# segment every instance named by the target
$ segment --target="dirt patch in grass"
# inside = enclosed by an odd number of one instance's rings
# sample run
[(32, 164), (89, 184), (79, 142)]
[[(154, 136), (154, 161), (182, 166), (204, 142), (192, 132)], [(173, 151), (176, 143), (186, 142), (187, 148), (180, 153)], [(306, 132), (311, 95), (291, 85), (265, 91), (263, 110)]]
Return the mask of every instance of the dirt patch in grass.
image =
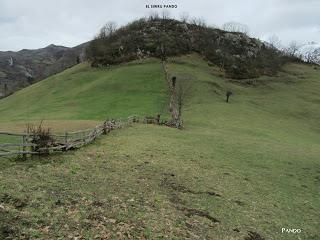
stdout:
[(182, 193), (187, 193), (196, 195), (203, 194), (210, 196), (221, 197), (221, 195), (212, 191), (195, 191), (191, 189), (190, 189), (179, 183), (178, 184), (174, 174), (165, 174), (169, 177), (164, 177), (161, 183), (161, 186), (164, 187), (170, 191), (170, 195), (169, 199), (174, 205), (177, 210), (181, 211), (189, 218), (196, 216), (202, 217), (207, 219), (213, 223), (220, 223), (220, 220), (210, 215), (208, 212), (201, 210), (193, 208), (190, 208), (185, 205), (187, 205), (186, 201), (180, 198), (178, 194), (179, 192)]
[(212, 89), (213, 87), (213, 92), (218, 95), (222, 95), (223, 90), (223, 86), (222, 88), (218, 83), (209, 81), (205, 81), (206, 85), (207, 83)]
[(181, 206), (177, 206), (177, 209), (184, 212), (187, 217), (198, 216), (206, 218), (212, 222), (215, 223), (220, 223), (220, 220), (216, 219), (218, 218), (213, 217), (207, 212), (201, 210), (190, 208), (185, 207)]
[(253, 231), (249, 231), (248, 234), (249, 235), (244, 238), (246, 240), (262, 240), (266, 239), (264, 238), (258, 233)]
[(244, 202), (239, 200), (235, 200), (234, 202), (238, 205), (240, 206), (244, 206), (246, 204)]
[(27, 206), (27, 200), (25, 199), (20, 199), (12, 196), (8, 194), (3, 194), (5, 195), (0, 196), (0, 203), (9, 204), (13, 206), (13, 207), (17, 209), (21, 209)]
[(19, 224), (29, 225), (29, 224), (25, 219), (21, 219), (20, 215), (17, 213), (14, 214), (3, 207), (0, 207), (0, 239), (17, 239), (17, 238), (21, 233), (18, 227)]
[(205, 194), (211, 196), (221, 197), (221, 195), (213, 191), (195, 191), (183, 185), (176, 182), (173, 178), (175, 175), (171, 174), (172, 178), (169, 178), (165, 177), (162, 182), (161, 185), (169, 188), (175, 191), (177, 191), (183, 193), (188, 193), (197, 195), (200, 194)]

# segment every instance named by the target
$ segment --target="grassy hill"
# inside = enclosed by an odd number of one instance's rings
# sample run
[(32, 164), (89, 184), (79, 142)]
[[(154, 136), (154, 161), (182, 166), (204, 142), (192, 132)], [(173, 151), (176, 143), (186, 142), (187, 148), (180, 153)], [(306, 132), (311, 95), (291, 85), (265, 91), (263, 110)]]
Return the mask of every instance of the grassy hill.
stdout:
[(57, 74), (18, 92), (2, 100), (0, 106), (0, 122), (20, 121), (45, 120), (97, 120), (101, 121), (109, 117), (115, 118), (124, 117), (136, 114), (140, 114), (144, 115), (160, 113), (166, 110), (167, 98), (167, 88), (166, 84), (163, 80), (164, 76), (160, 62), (157, 60), (149, 60), (143, 64), (134, 62), (116, 67), (100, 69), (92, 68), (87, 64), (80, 64), (61, 73)]
[[(103, 238), (120, 239), (232, 239), (281, 239), (320, 239), (319, 227), (320, 131), (320, 96), (316, 93), (320, 86), (320, 71), (311, 66), (294, 64), (288, 65), (275, 77), (262, 77), (254, 80), (254, 85), (237, 84), (222, 78), (222, 73), (194, 55), (170, 59), (168, 66), (169, 73), (180, 78), (188, 77), (193, 80), (192, 90), (183, 112), (185, 130), (180, 130), (152, 125), (139, 124), (114, 132), (110, 135), (99, 139), (96, 143), (75, 152), (22, 162), (5, 159), (1, 160), (0, 175), (0, 237), (26, 236), (30, 238), (57, 239), (80, 237), (86, 239)], [(101, 120), (107, 117), (119, 117), (134, 114), (152, 114), (165, 109), (167, 92), (160, 63), (152, 60), (144, 64), (129, 64), (109, 70), (96, 70), (84, 65), (77, 66), (0, 101), (0, 121), (6, 124), (13, 118), (22, 121), (28, 111), (17, 103), (31, 103), (29, 119), (46, 118), (58, 121)], [(299, 234), (281, 233), (281, 228), (299, 228), (303, 231)], [(234, 92), (229, 105), (225, 101), (225, 92), (228, 88)]]
[(196, 52), (215, 65), (219, 66), (224, 69), (229, 78), (242, 79), (254, 78), (265, 74), (274, 75), (285, 63), (298, 61), (293, 56), (289, 57), (266, 44), (258, 39), (252, 38), (245, 34), (240, 32), (224, 31), (213, 27), (207, 26), (201, 21), (181, 21), (174, 19), (165, 19), (154, 16), (146, 18), (141, 18), (117, 29), (112, 24), (108, 23), (100, 29), (100, 31), (90, 43), (87, 49), (87, 56), (90, 60), (93, 66), (105, 66), (117, 64), (145, 57), (155, 57), (164, 59), (170, 56), (180, 56)]

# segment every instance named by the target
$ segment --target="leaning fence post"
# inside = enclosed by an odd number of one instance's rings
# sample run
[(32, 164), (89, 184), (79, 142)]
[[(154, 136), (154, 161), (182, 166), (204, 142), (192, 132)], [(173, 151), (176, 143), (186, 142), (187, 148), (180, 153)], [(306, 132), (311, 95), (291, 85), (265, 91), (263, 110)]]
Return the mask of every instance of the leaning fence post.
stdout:
[(23, 135), (23, 146), (22, 151), (23, 149), (23, 155), (22, 153), (23, 160), (26, 160), (27, 156), (26, 152), (25, 154), (26, 150), (26, 137), (27, 136)]
[(103, 124), (103, 134), (106, 135), (107, 133), (107, 122), (106, 120)]

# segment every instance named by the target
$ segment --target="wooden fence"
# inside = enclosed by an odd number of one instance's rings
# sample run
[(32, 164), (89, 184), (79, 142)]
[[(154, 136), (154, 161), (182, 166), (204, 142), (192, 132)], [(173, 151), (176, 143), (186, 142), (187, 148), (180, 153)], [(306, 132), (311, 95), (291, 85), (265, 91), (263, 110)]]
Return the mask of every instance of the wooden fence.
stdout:
[(83, 130), (71, 132), (66, 132), (63, 134), (50, 134), (50, 141), (40, 142), (42, 141), (35, 141), (35, 137), (38, 137), (34, 134), (28, 133), (20, 133), (0, 132), (0, 136), (6, 136), (4, 137), (13, 136), (19, 140), (14, 143), (0, 143), (0, 157), (8, 156), (13, 155), (20, 155), (25, 159), (29, 153), (29, 155), (36, 154), (47, 154), (55, 152), (59, 152), (77, 149), (94, 141), (98, 137), (103, 134), (107, 135), (110, 131), (121, 128), (136, 122), (139, 122), (139, 118), (135, 117), (129, 117), (128, 119), (122, 120), (123, 119), (106, 121), (92, 129)]

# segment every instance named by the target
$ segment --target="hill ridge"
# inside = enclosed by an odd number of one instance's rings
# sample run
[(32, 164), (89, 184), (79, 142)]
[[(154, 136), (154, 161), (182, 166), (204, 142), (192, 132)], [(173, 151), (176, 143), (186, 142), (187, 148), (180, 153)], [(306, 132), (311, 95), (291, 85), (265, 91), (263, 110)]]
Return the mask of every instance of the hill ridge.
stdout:
[(218, 66), (226, 72), (229, 77), (237, 79), (253, 78), (263, 75), (274, 75), (285, 62), (292, 61), (294, 57), (283, 56), (281, 52), (274, 48), (269, 46), (257, 39), (251, 38), (245, 34), (240, 32), (231, 32), (209, 27), (202, 23), (191, 23), (170, 19), (155, 18), (151, 16), (134, 21), (116, 30), (113, 25), (107, 24), (102, 28), (96, 38), (90, 42), (87, 51), (87, 57), (91, 60), (94, 67), (111, 65), (147, 57), (156, 57), (163, 60), (169, 57), (182, 55), (196, 52), (205, 58), (208, 63), (214, 65)]

